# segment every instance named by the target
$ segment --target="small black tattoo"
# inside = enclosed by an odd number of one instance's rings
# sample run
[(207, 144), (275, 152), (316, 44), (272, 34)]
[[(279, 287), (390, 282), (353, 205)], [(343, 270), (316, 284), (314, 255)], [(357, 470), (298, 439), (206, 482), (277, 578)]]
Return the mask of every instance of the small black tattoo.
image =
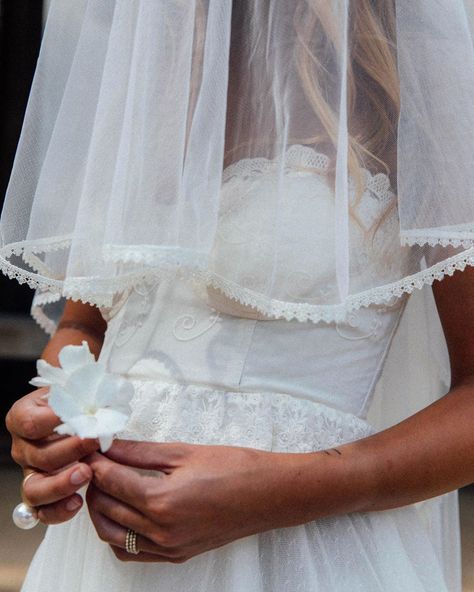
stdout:
[(337, 453), (338, 455), (342, 455), (342, 454), (337, 448), (333, 448), (329, 450), (323, 450), (324, 453), (331, 456), (332, 455), (331, 452), (333, 451)]

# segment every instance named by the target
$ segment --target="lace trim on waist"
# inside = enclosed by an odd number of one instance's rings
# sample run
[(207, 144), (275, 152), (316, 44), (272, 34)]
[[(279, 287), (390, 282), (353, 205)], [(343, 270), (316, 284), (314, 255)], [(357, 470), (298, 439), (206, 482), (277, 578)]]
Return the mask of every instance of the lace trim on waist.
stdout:
[(126, 430), (119, 435), (123, 438), (152, 441), (181, 441), (196, 444), (242, 446), (281, 452), (308, 452), (321, 450), (362, 438), (375, 433), (375, 428), (366, 421), (352, 414), (337, 410), (327, 405), (295, 397), (288, 394), (268, 392), (246, 392), (215, 389), (193, 384), (179, 384), (148, 380), (133, 380), (136, 392), (132, 405), (133, 412)]

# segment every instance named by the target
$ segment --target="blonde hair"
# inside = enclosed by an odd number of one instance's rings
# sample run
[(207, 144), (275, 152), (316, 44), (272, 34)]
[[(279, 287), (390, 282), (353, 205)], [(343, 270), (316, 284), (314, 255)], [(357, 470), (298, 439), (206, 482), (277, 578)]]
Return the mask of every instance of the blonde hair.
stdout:
[[(348, 46), (351, 52), (348, 58), (347, 85), (349, 141), (348, 160), (349, 173), (355, 184), (356, 207), (365, 189), (363, 169), (383, 171), (392, 176), (392, 186), (395, 181), (396, 132), (400, 105), (396, 50), (395, 0), (356, 0), (350, 3)], [(339, 116), (327, 98), (329, 89), (337, 85), (332, 78), (335, 73), (331, 65), (342, 63), (343, 41), (341, 33), (339, 6), (343, 6), (342, 0), (294, 0), (295, 65), (305, 97), (315, 115), (315, 122), (319, 122), (318, 129), (308, 137), (290, 138), (291, 142), (316, 146), (330, 157), (337, 153)], [(203, 33), (205, 26), (204, 8), (198, 0), (197, 9), (198, 23), (194, 47), (194, 72), (188, 125), (189, 129), (200, 82), (204, 46)], [(244, 146), (272, 143), (266, 138), (252, 138), (234, 145), (226, 151), (225, 159), (236, 153)], [(234, 2), (233, 9), (240, 18), (245, 14), (245, 1)], [(393, 204), (372, 227), (374, 233), (392, 208)], [(334, 179), (335, 158), (328, 175)], [(363, 227), (352, 206), (351, 214)]]
[[(396, 131), (400, 106), (398, 74), (396, 56), (395, 8), (393, 0), (358, 0), (351, 3), (351, 13), (349, 17), (348, 44), (352, 53), (348, 57), (347, 86), (349, 139), (348, 160), (349, 172), (356, 183), (356, 205), (364, 190), (363, 168), (373, 169), (382, 167), (389, 176), (392, 172), (396, 148)], [(329, 74), (324, 60), (335, 56), (339, 59), (342, 51), (340, 30), (333, 2), (317, 0), (303, 0), (298, 3), (294, 21), (297, 37), (297, 68), (305, 94), (321, 125), (323, 133), (302, 139), (301, 143), (321, 145), (327, 142), (336, 150), (339, 123), (338, 116), (326, 99), (324, 90), (327, 86)], [(313, 38), (322, 39), (317, 53), (310, 47)], [(388, 214), (388, 210), (373, 227), (374, 233)]]

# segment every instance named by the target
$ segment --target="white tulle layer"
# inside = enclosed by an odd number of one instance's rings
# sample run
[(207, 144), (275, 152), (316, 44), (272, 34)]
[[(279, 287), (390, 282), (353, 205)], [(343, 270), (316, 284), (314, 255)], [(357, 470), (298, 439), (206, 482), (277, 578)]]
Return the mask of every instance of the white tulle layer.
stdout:
[[(183, 564), (156, 564), (120, 563), (105, 543), (99, 540), (84, 508), (71, 522), (50, 528), (33, 561), (22, 592), (44, 592), (54, 590), (73, 592), (167, 592), (174, 590), (183, 592), (447, 592), (438, 562), (418, 509), (413, 506), (383, 512), (355, 513), (318, 520), (300, 526), (274, 530), (245, 538), (195, 557)], [(241, 445), (276, 451), (306, 451), (322, 449), (369, 435), (375, 430), (364, 420), (317, 403), (295, 398), (287, 394), (231, 392), (200, 386), (134, 380), (137, 391), (133, 404), (134, 411), (128, 429), (122, 436), (156, 440), (179, 440), (198, 443)]]

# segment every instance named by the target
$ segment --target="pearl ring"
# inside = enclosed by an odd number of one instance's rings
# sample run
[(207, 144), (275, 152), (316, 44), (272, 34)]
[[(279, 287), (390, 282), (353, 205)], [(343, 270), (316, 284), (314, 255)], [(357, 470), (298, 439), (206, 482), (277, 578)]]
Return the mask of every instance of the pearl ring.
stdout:
[[(37, 525), (39, 521), (37, 514), (37, 510), (24, 501), (15, 507), (12, 513), (12, 519), (15, 525), (19, 528), (25, 530), (31, 529)], [(22, 493), (27, 480), (33, 476), (37, 471), (30, 471), (24, 478), (22, 482)], [(23, 497), (24, 499), (24, 492)]]

